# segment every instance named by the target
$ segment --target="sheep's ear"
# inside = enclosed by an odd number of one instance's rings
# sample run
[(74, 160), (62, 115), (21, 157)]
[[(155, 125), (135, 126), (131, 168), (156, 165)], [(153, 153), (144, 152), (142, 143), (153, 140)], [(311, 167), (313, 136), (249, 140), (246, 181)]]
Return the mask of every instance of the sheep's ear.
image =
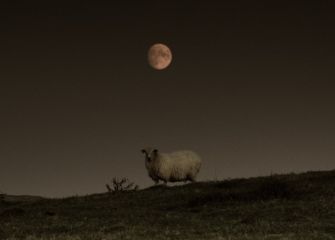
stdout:
[(144, 154), (147, 152), (145, 151), (147, 150), (143, 149), (140, 151)]

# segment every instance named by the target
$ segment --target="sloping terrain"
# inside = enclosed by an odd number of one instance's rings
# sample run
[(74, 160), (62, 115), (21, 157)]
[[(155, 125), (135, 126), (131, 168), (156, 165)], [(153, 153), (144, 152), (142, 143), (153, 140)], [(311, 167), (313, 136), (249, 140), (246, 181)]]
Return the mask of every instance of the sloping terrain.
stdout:
[(87, 196), (58, 199), (36, 199), (32, 201), (7, 201), (3, 198), (0, 203), (0, 239), (54, 239), (152, 239), (258, 239), (335, 239), (335, 170), (325, 172), (311, 172), (300, 174), (276, 175), (265, 177), (209, 182), (202, 182), (172, 187), (158, 186), (138, 191), (118, 192), (114, 194), (96, 194)]

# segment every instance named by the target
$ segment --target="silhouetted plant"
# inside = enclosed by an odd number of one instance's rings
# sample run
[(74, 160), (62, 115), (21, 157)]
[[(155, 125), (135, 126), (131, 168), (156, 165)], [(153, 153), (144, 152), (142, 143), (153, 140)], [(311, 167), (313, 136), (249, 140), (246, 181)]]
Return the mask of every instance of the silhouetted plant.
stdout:
[(132, 182), (130, 182), (128, 178), (121, 178), (121, 179), (114, 177), (112, 180), (111, 185), (107, 184), (106, 183), (106, 187), (109, 193), (113, 193), (123, 191), (138, 190), (139, 186)]

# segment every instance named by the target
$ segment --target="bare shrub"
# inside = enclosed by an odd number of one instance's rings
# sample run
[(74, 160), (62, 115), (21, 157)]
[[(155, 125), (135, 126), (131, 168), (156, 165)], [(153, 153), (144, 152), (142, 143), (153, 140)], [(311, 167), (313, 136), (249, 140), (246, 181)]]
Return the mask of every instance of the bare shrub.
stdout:
[(111, 186), (110, 184), (106, 184), (106, 187), (109, 193), (113, 193), (118, 192), (136, 190), (134, 191), (138, 190), (139, 187), (134, 182), (130, 182), (128, 178), (122, 177), (124, 178), (118, 178), (114, 177), (111, 182)]

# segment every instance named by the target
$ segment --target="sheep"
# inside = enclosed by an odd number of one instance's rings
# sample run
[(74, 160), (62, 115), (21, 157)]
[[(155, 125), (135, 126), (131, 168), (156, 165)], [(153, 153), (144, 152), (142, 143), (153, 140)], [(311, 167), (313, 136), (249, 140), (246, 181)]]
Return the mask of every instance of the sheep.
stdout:
[(149, 177), (157, 184), (159, 183), (159, 180), (163, 181), (165, 185), (169, 182), (178, 182), (182, 181), (186, 182), (188, 181), (195, 182), (196, 178), (201, 166), (201, 159), (198, 154), (192, 151), (178, 151), (170, 153), (161, 153), (156, 149), (150, 148), (146, 148), (141, 150), (145, 157), (145, 165), (148, 172)]

